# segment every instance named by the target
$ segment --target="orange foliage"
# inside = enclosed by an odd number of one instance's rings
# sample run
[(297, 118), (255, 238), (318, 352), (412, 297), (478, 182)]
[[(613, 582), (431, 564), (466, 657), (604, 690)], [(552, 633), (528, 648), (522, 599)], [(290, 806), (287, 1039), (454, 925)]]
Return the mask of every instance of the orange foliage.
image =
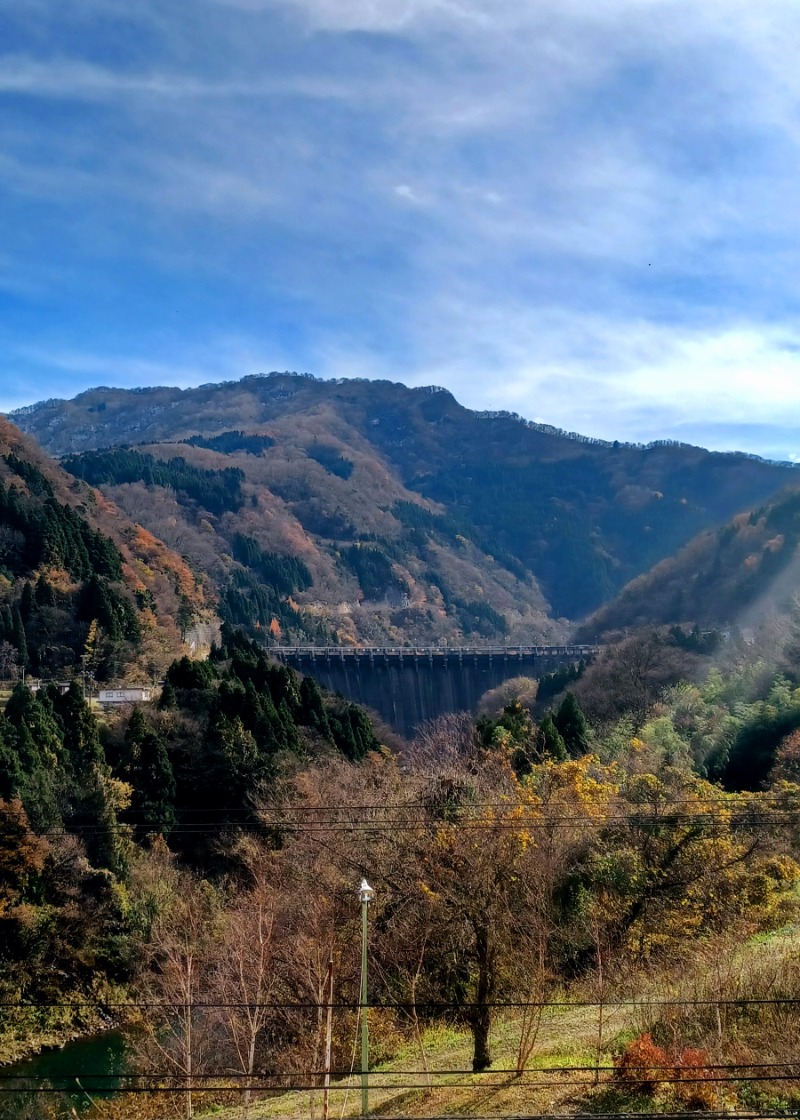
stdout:
[(92, 488), (92, 492), (94, 496), (96, 509), (114, 516), (119, 516), (119, 512), (118, 508), (114, 503), (104, 496), (100, 490)]
[(667, 1051), (653, 1042), (650, 1032), (646, 1032), (628, 1044), (616, 1061), (615, 1079), (629, 1087), (644, 1094), (653, 1095), (662, 1079), (670, 1075), (670, 1061)]
[(130, 564), (123, 562), (122, 569), (126, 583), (135, 591), (144, 590), (145, 585)]
[(683, 1107), (692, 1110), (710, 1109), (717, 1106), (718, 1091), (714, 1080), (713, 1060), (707, 1051), (699, 1048), (687, 1048), (673, 1053), (655, 1043), (650, 1033), (646, 1032), (628, 1044), (616, 1061), (615, 1080), (640, 1093), (653, 1096), (661, 1087), (662, 1095), (673, 1095)]
[(203, 605), (204, 597), (188, 564), (149, 531), (137, 524), (129, 542), (130, 547), (140, 561), (144, 561), (148, 567), (153, 567), (170, 575), (176, 592), (192, 605)]
[(673, 1093), (688, 1110), (712, 1109), (718, 1106), (718, 1084), (711, 1080), (715, 1072), (709, 1068), (712, 1060), (707, 1051), (695, 1048), (688, 1048), (677, 1054), (673, 1076), (678, 1079), (673, 1086)]

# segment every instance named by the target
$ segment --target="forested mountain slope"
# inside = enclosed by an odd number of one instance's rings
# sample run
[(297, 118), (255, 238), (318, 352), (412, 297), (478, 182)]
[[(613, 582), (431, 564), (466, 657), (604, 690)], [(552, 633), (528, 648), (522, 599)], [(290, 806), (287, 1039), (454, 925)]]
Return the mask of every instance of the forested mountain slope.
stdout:
[(59, 468), (13, 425), (0, 418), (0, 679), (9, 680), (28, 672), (47, 676), (85, 671), (98, 680), (160, 673), (181, 648), (183, 628), (207, 611), (205, 591), (185, 562), (150, 533), (131, 522), (111, 502)]
[(800, 492), (794, 490), (780, 494), (752, 512), (740, 514), (719, 529), (702, 533), (676, 554), (655, 566), (651, 571), (631, 582), (620, 595), (589, 618), (579, 630), (579, 637), (588, 638), (624, 629), (663, 624), (686, 623), (703, 627), (737, 626), (745, 629), (757, 626), (770, 612), (784, 612), (800, 586), (798, 550), (800, 543)]
[[(482, 415), (463, 408), (448, 392), (379, 382), (321, 381), (306, 376), (276, 374), (194, 389), (92, 390), (70, 401), (47, 401), (14, 415), (54, 455), (70, 455), (67, 468), (108, 493), (130, 515), (210, 573), (220, 591), (224, 618), (299, 639), (392, 640), (556, 639), (565, 633), (567, 619), (580, 619), (612, 598), (628, 582), (685, 545), (698, 534), (764, 502), (795, 477), (790, 467), (735, 454), (715, 454), (682, 445), (639, 447), (587, 441), (504, 414)], [(108, 446), (136, 448), (124, 455), (84, 454)], [(300, 563), (282, 575), (276, 593), (275, 572), (286, 557)]]

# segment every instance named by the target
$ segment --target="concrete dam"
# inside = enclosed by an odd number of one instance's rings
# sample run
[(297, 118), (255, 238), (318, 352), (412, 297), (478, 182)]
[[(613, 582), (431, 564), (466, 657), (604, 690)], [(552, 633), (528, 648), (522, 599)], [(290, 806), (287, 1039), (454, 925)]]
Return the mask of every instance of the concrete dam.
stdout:
[(420, 723), (446, 713), (462, 711), (475, 712), (481, 695), (511, 678), (521, 676), (540, 677), (561, 667), (586, 660), (598, 652), (599, 647), (592, 645), (536, 646), (448, 647), (415, 647), (274, 646), (268, 650), (273, 656), (303, 673), (315, 677), (321, 685), (373, 711), (404, 738), (411, 739)]

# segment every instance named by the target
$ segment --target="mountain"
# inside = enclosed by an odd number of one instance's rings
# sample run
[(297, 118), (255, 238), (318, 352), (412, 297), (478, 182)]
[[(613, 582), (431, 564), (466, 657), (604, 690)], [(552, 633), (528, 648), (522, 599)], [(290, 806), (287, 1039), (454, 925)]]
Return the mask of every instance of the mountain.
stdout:
[(761, 622), (769, 613), (783, 610), (800, 585), (800, 491), (789, 491), (778, 495), (752, 512), (739, 514), (719, 529), (700, 534), (681, 550), (629, 584), (614, 600), (600, 608), (579, 629), (577, 638), (586, 640), (624, 629), (665, 624), (689, 624), (708, 629), (736, 625), (745, 630)]
[(35, 675), (70, 674), (81, 666), (99, 681), (124, 676), (145, 678), (161, 671), (183, 647), (183, 633), (192, 620), (209, 616), (205, 588), (183, 559), (145, 529), (130, 522), (116, 505), (50, 461), (30, 439), (0, 416), (0, 679), (8, 680), (27, 671)]
[(796, 477), (790, 465), (663, 442), (645, 447), (589, 440), (504, 413), (477, 413), (463, 408), (448, 391), (363, 380), (322, 381), (306, 375), (272, 374), (193, 389), (91, 390), (70, 401), (50, 400), (12, 414), (15, 420), (76, 475), (103, 490), (123, 511), (211, 576), (224, 618), (292, 640), (394, 641), (556, 640), (566, 634), (570, 620), (582, 619), (615, 597), (625, 585), (683, 547), (699, 533), (719, 526), (739, 512), (761, 505)]

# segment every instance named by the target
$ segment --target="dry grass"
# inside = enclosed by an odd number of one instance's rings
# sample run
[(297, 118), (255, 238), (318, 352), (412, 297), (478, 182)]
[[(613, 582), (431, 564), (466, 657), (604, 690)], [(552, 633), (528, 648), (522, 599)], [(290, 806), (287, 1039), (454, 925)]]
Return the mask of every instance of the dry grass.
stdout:
[[(647, 1030), (665, 1045), (705, 1048), (712, 1062), (791, 1062), (797, 1057), (798, 1013), (793, 1005), (728, 1005), (717, 1011), (705, 1001), (800, 997), (800, 929), (793, 927), (742, 945), (718, 943), (694, 951), (669, 973), (641, 979), (635, 1001), (620, 994), (621, 1005), (610, 1002), (604, 1009), (599, 1052), (597, 1007), (549, 1008), (543, 1018), (534, 1054), (523, 1078), (514, 1076), (520, 1027), (519, 1017), (510, 1013), (496, 1022), (492, 1037), (493, 1068), (480, 1076), (467, 1072), (471, 1067), (471, 1035), (464, 1028), (442, 1025), (429, 1028), (424, 1035), (425, 1062), (416, 1043), (409, 1042), (389, 1061), (377, 1066), (371, 1075), (370, 1112), (377, 1116), (498, 1115), (511, 1113), (574, 1112), (594, 1107), (609, 1112), (632, 1105), (610, 1082), (609, 1072), (595, 1074), (594, 1064), (607, 1068), (625, 1043)], [(322, 1115), (322, 1090), (278, 1094), (252, 1104), (248, 1114), (239, 1106), (213, 1110), (223, 1120), (318, 1120)], [(720, 1086), (717, 1096), (719, 1107), (733, 1111), (741, 1104), (753, 1107), (776, 1107), (796, 1099), (797, 1081), (781, 1081)], [(358, 1072), (331, 1091), (330, 1117), (341, 1120), (360, 1115), (360, 1080)], [(672, 1089), (667, 1085), (659, 1096), (635, 1099), (637, 1111), (670, 1107)], [(545, 1072), (575, 1066), (590, 1067), (580, 1072)]]

